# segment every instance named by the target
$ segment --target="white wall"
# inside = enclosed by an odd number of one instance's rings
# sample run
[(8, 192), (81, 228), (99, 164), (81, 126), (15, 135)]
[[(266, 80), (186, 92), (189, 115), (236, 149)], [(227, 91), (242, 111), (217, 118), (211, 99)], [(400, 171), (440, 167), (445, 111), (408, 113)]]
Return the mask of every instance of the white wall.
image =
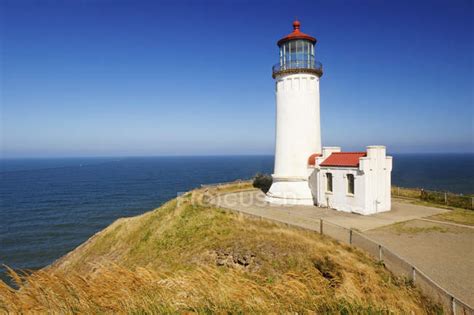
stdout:
[(306, 176), (307, 162), (308, 158), (312, 153), (321, 153), (320, 109), (319, 84), (319, 79), (316, 75), (306, 74), (291, 74), (276, 78), (276, 133), (275, 166), (274, 173), (278, 176)]
[[(365, 213), (365, 191), (366, 185), (364, 175), (360, 172), (358, 168), (340, 167), (322, 167), (318, 171), (319, 188), (318, 195), (318, 205), (322, 207), (327, 207), (346, 212)], [(347, 174), (351, 174), (354, 175), (354, 194), (349, 194), (348, 189), (348, 183)], [(331, 173), (333, 180), (333, 192), (328, 192), (327, 187), (327, 173)]]
[[(317, 159), (313, 174), (311, 175), (309, 184), (316, 201), (316, 204), (322, 207), (329, 207), (340, 211), (351, 212), (367, 215), (391, 210), (391, 181), (392, 157), (386, 157), (386, 150), (384, 146), (369, 146), (367, 149), (367, 157), (360, 158), (359, 167), (321, 167), (318, 165), (330, 155), (324, 156), (325, 148), (323, 148), (323, 156)], [(348, 194), (348, 185), (347, 174), (354, 174), (354, 195)], [(333, 177), (333, 192), (327, 192), (326, 182), (326, 173), (331, 173)]]
[[(323, 161), (333, 153), (336, 152), (341, 152), (341, 147), (338, 147), (335, 146), (331, 147), (323, 147), (322, 150), (322, 156), (318, 158), (320, 163)], [(318, 164), (319, 166), (319, 163), (315, 163)], [(316, 162), (318, 162), (317, 160)]]
[(312, 195), (308, 183), (309, 172), (307, 166), (308, 157), (312, 154), (321, 152), (320, 112), (319, 77), (311, 74), (298, 73), (279, 76), (276, 79), (276, 137), (274, 179), (274, 183), (267, 194), (267, 201), (274, 203), (303, 204), (309, 205), (314, 204)]
[(367, 198), (366, 206), (366, 210), (369, 214), (391, 210), (391, 181), (392, 161), (392, 157), (386, 155), (386, 148), (383, 146), (367, 146), (367, 157), (361, 158), (361, 161), (359, 169), (366, 174), (367, 179), (366, 200)]

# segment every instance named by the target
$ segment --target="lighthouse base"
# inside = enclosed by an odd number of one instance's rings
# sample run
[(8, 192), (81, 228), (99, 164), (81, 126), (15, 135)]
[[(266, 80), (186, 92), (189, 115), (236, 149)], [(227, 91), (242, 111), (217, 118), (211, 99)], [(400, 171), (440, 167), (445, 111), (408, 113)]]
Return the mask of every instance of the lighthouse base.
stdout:
[(286, 205), (307, 205), (312, 206), (315, 204), (311, 190), (307, 178), (293, 177), (278, 177), (273, 174), (273, 183), (266, 195), (265, 200), (266, 201), (273, 204)]

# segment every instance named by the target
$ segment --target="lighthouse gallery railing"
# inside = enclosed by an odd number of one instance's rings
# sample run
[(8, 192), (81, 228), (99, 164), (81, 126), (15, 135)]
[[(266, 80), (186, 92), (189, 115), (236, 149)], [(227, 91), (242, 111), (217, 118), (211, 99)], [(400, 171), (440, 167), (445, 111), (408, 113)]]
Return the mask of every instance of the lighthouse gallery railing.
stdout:
[(289, 61), (287, 60), (284, 62), (275, 64), (272, 68), (273, 77), (274, 76), (281, 73), (288, 72), (297, 72), (301, 70), (306, 70), (309, 72), (313, 72), (317, 74), (322, 75), (323, 66), (320, 62), (313, 60), (293, 60)]

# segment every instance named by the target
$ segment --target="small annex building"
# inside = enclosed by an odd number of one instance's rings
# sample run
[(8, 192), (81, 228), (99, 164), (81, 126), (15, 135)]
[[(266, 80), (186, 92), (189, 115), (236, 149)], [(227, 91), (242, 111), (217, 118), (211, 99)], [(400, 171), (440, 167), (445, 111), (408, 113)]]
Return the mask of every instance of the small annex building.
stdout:
[(368, 146), (366, 152), (341, 152), (341, 147), (323, 147), (321, 155), (317, 153), (310, 156), (308, 160), (309, 185), (313, 196), (314, 203), (321, 207), (327, 207), (346, 212), (352, 212), (367, 215), (391, 210), (391, 181), (392, 157), (386, 155), (386, 150), (384, 146)]

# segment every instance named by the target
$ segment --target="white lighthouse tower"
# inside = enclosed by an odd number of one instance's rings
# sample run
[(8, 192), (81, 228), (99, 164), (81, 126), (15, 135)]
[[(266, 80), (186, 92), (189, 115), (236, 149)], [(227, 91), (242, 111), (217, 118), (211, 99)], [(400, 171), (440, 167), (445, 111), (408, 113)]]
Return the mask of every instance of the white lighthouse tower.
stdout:
[(300, 22), (293, 21), (293, 32), (279, 40), (277, 44), (279, 48), (279, 62), (273, 68), (273, 76), (276, 88), (276, 138), (275, 161), (273, 183), (266, 196), (266, 201), (279, 204), (292, 204), (315, 205), (308, 180), (312, 172), (308, 168), (308, 157), (315, 153), (321, 153), (320, 105), (319, 81), (322, 74), (322, 65), (315, 60), (315, 50), (316, 38), (300, 32)]

